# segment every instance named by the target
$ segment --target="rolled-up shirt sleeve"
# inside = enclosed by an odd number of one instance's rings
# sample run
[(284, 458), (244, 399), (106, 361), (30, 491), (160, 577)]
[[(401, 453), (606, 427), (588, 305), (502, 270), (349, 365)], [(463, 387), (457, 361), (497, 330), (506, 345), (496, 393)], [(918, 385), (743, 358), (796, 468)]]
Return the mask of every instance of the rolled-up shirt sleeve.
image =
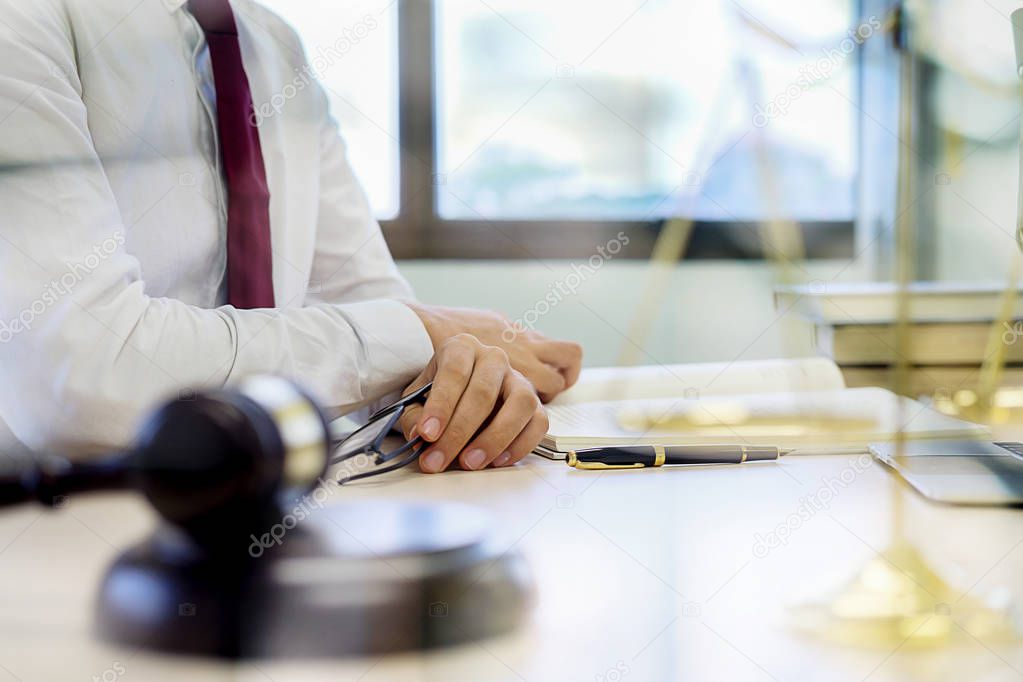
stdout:
[(61, 17), (19, 25), (17, 15), (0, 22), (0, 63), (5, 64), (0, 84), (0, 221), (0, 368), (6, 384), (0, 395), (0, 416), (17, 438), (34, 449), (78, 453), (120, 447), (129, 442), (143, 413), (160, 400), (177, 395), (183, 388), (216, 387), (254, 373), (271, 373), (295, 378), (329, 407), (352, 410), (410, 383), (429, 358), (429, 340), (416, 315), (396, 298), (403, 293), (397, 288), (359, 294), (355, 279), (343, 285), (351, 302), (341, 303), (330, 295), (298, 308), (239, 310), (229, 307), (205, 309), (174, 299), (147, 296), (138, 260), (125, 249), (126, 228), (90, 136), (81, 85), (75, 74), (73, 39)]

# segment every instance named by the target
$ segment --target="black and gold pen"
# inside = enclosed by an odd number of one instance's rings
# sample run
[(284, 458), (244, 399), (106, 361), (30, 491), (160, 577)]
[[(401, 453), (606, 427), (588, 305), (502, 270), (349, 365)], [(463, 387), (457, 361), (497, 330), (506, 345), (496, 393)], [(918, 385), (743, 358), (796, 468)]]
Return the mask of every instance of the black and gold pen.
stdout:
[(741, 464), (746, 462), (775, 460), (791, 451), (775, 447), (732, 445), (694, 446), (676, 446), (645, 445), (641, 446), (611, 446), (568, 451), (566, 459), (569, 466), (581, 469), (624, 469), (654, 467), (666, 465), (720, 464)]

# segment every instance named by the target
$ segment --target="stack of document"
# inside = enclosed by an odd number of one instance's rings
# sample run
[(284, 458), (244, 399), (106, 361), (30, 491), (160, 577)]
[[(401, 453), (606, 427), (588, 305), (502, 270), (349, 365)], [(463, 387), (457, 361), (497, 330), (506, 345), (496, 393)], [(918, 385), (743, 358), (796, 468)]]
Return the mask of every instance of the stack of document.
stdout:
[(881, 388), (847, 388), (837, 364), (823, 357), (810, 359), (586, 369), (575, 387), (558, 397), (548, 408), (551, 428), (540, 446), (554, 455), (572, 450), (611, 445), (658, 444), (662, 445), (709, 444), (767, 445), (818, 454), (865, 453), (869, 443), (895, 439), (900, 432), (908, 439), (943, 438), (987, 438), (987, 428), (939, 413), (923, 404)]
[[(993, 335), (1004, 344), (1007, 369), (1003, 377), (1004, 385), (1023, 385), (1023, 292), (1018, 292), (1011, 321), (994, 329), (1002, 302), (1005, 285), (943, 282), (918, 282), (909, 286), (907, 300), (908, 332), (903, 357), (912, 368), (907, 394), (914, 396), (972, 388), (976, 385), (980, 368), (988, 354), (988, 345)], [(777, 310), (799, 313), (814, 325), (814, 341), (819, 354), (834, 360), (842, 369), (848, 386), (890, 386), (896, 357), (897, 288), (893, 283), (827, 284), (778, 288), (775, 295)]]

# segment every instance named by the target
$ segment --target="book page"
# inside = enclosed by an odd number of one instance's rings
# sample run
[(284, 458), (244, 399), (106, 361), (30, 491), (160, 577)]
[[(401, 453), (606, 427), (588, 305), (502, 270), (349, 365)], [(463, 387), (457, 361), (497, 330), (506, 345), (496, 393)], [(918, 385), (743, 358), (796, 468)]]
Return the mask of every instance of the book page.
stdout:
[(916, 401), (898, 397), (886, 389), (870, 388), (707, 397), (692, 400), (670, 398), (597, 402), (549, 407), (550, 429), (544, 445), (556, 451), (615, 444), (728, 444), (769, 445), (821, 451), (848, 450), (865, 451), (867, 443), (892, 439), (900, 429), (911, 438), (984, 438), (985, 428), (940, 413)]
[(583, 370), (577, 384), (554, 400), (551, 405), (565, 405), (608, 400), (627, 400), (645, 398), (694, 398), (710, 396), (778, 392), (795, 392), (842, 389), (845, 385), (841, 372), (831, 360), (824, 358), (792, 359), (627, 367), (589, 368)]

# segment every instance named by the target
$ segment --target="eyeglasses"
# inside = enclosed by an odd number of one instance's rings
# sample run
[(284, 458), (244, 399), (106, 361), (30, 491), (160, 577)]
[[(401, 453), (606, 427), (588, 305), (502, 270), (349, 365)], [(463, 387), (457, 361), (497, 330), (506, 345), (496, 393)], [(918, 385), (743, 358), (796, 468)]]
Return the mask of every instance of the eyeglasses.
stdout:
[(378, 411), (371, 416), (366, 424), (344, 438), (338, 443), (336, 453), (330, 460), (331, 466), (360, 456), (371, 457), (377, 469), (350, 475), (341, 474), (338, 478), (338, 484), (347, 483), (396, 470), (404, 467), (416, 460), (427, 444), (420, 436), (416, 437), (397, 448), (386, 451), (382, 449), (385, 440), (409, 407), (424, 403), (432, 386), (431, 382), (396, 402)]

